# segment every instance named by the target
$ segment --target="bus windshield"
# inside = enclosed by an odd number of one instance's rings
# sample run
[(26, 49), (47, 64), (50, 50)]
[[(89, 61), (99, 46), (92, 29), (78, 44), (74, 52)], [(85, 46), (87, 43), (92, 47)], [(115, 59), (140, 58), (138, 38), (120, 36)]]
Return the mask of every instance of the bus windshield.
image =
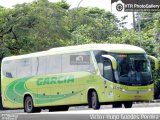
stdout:
[(151, 70), (149, 62), (145, 54), (116, 54), (112, 55), (116, 58), (118, 65), (118, 72), (119, 82), (127, 85), (144, 85), (153, 83), (151, 72)]

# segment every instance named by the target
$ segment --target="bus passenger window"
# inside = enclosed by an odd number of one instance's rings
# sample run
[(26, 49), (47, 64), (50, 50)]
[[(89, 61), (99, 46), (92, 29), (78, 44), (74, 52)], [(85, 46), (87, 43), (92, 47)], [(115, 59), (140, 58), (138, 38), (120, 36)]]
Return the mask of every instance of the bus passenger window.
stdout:
[(32, 73), (31, 69), (32, 71), (31, 67), (32, 69), (31, 64), (31, 59), (29, 58), (24, 58), (22, 59), (16, 60), (17, 62), (17, 77), (20, 77), (18, 78), (23, 77), (28, 77), (32, 75)]
[(47, 56), (47, 65), (46, 74), (58, 74), (62, 72), (61, 67), (62, 69), (62, 55), (50, 55), (52, 56)]
[(10, 60), (11, 61), (7, 60), (9, 61), (3, 61), (2, 66), (2, 72), (4, 76), (11, 78), (15, 78), (17, 75), (16, 67), (17, 61), (16, 60), (12, 61)]
[(47, 57), (39, 57), (38, 60), (38, 68), (37, 75), (46, 75), (47, 66), (47, 62), (45, 61), (47, 61)]
[(75, 55), (75, 53), (70, 53), (66, 54), (63, 54), (62, 57), (62, 73), (75, 72), (77, 72), (77, 65), (75, 65), (77, 64), (73, 65), (69, 62), (71, 61), (70, 58), (70, 57)]
[(82, 52), (77, 53), (77, 57), (80, 57), (81, 59), (81, 61), (80, 62), (76, 62), (78, 63), (77, 66), (78, 71), (84, 71), (92, 73), (96, 72), (95, 71), (92, 59), (90, 52), (84, 51)]

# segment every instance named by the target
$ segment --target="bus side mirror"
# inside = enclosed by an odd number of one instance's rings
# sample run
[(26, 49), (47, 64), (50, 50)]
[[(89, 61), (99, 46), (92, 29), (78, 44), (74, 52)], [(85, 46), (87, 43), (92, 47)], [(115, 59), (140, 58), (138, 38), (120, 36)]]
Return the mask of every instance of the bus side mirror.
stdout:
[(107, 58), (111, 60), (112, 66), (114, 71), (117, 70), (117, 62), (115, 58), (113, 56), (109, 55), (102, 55), (102, 57)]
[(150, 61), (152, 70), (158, 70), (159, 68), (159, 62), (157, 58), (153, 56), (149, 55), (147, 55), (147, 56)]

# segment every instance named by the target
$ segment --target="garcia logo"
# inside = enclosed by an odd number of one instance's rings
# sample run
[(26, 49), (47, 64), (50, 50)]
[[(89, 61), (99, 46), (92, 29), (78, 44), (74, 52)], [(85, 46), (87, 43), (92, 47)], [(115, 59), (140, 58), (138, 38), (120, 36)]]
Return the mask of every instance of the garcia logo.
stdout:
[(38, 78), (37, 80), (37, 84), (38, 86), (43, 85), (57, 84), (60, 84), (67, 83), (65, 84), (70, 83), (74, 83), (74, 76), (54, 76), (56, 77), (52, 77)]
[(117, 0), (117, 2), (113, 2), (111, 6), (112, 8), (112, 12), (124, 12), (124, 4), (121, 0)]

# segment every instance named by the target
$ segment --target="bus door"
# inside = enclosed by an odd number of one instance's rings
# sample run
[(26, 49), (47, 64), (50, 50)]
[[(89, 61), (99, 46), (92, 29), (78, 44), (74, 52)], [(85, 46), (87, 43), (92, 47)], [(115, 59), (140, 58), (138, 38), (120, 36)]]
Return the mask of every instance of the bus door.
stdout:
[(114, 76), (113, 63), (111, 58), (113, 57), (111, 56), (103, 56), (103, 71), (104, 85), (105, 92), (107, 99), (107, 101), (113, 101), (114, 99)]

